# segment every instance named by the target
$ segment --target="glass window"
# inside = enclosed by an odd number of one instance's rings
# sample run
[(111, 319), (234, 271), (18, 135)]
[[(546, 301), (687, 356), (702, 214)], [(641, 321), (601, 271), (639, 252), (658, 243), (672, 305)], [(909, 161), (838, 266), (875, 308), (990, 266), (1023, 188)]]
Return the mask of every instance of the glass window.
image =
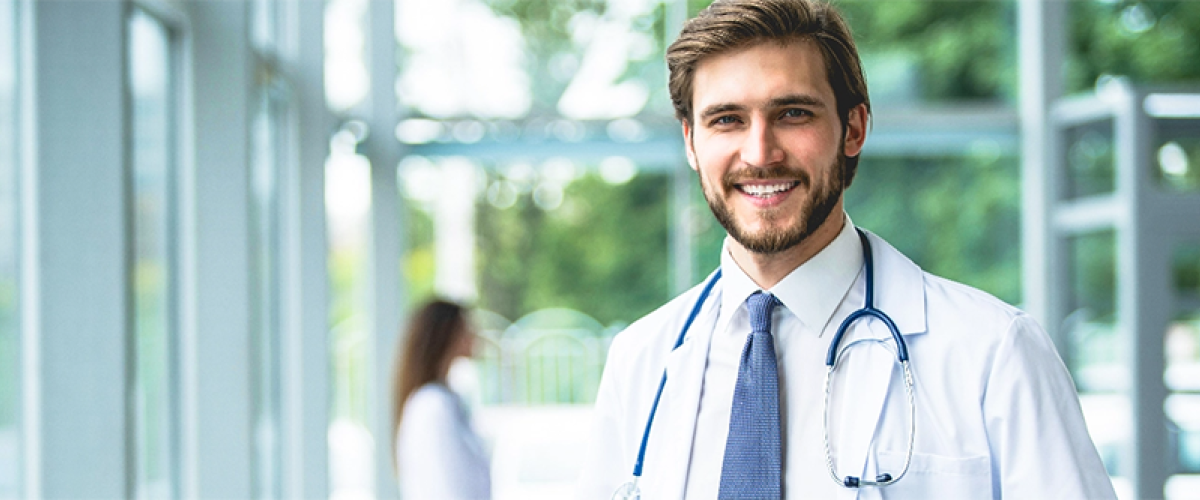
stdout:
[(1063, 154), (1065, 155), (1066, 179), (1064, 196), (1068, 199), (1111, 193), (1115, 190), (1116, 176), (1114, 125), (1113, 121), (1108, 119), (1079, 125), (1066, 129)]
[[(407, 152), (399, 171), (406, 248), (402, 263), (408, 299), (419, 300), (434, 292), (474, 300), (482, 333), (475, 367), (475, 386), (480, 418), (499, 430), (501, 422), (557, 422), (540, 428), (516, 426), (513, 434), (497, 433), (496, 457), (528, 449), (532, 458), (494, 469), (495, 495), (573, 481), (571, 460), (554, 461), (573, 440), (542, 443), (539, 429), (588, 425), (571, 419), (569, 403), (590, 403), (609, 338), (624, 326), (668, 300), (682, 283), (695, 284), (717, 266), (724, 231), (708, 211), (694, 174), (686, 166), (679, 128), (667, 91), (664, 49), (676, 35), (684, 9), (692, 15), (708, 1), (659, 0), (550, 2), (517, 0), (397, 1), (398, 72), (396, 89), (403, 118), (394, 133)], [(1016, 157), (982, 141), (958, 157), (869, 158), (848, 197), (857, 222), (900, 241), (900, 246), (933, 271), (983, 288), (1009, 301), (1019, 300), (1019, 212), (1019, 164)], [(1015, 100), (1015, 16), (1004, 2), (844, 1), (856, 33), (866, 33), (862, 46), (877, 101), (910, 106), (935, 101), (991, 101), (998, 107)], [(914, 177), (924, 180), (925, 195), (900, 197), (893, 186), (911, 184)], [(520, 475), (533, 463), (553, 472), (536, 481)], [(978, 206), (947, 206), (954, 200), (979, 200)], [(538, 406), (503, 410), (498, 403)]]
[(836, 4), (846, 16), (861, 54), (870, 89), (871, 104), (877, 109), (900, 105), (944, 104), (967, 101), (979, 101), (1015, 104), (1017, 91), (1016, 44), (1017, 40), (1015, 8), (1011, 3), (1000, 1), (955, 1), (895, 0), (884, 2), (873, 0), (842, 0)]
[(402, 162), (399, 173), (409, 233), (404, 264), (410, 300), (421, 300), (433, 292), (476, 300), (483, 337), (479, 370), (483, 404), (543, 404), (590, 403), (594, 397), (610, 336), (670, 298), (669, 234), (672, 178), (663, 167), (641, 169), (627, 157), (611, 157), (595, 163), (556, 158), (541, 162), (517, 161), (500, 163), (460, 157), (409, 157)]
[(1066, 93), (1070, 94), (1089, 91), (1114, 75), (1124, 75), (1133, 81), (1159, 84), (1194, 84), (1200, 76), (1200, 59), (1196, 42), (1200, 37), (1200, 3), (1190, 0), (1156, 0), (1134, 2), (1110, 1), (1066, 2), (1069, 44), (1063, 74)]
[(255, 470), (254, 475), (255, 498), (280, 498), (280, 471), (281, 451), (280, 430), (281, 392), (281, 261), (282, 251), (279, 190), (280, 151), (281, 105), (271, 99), (269, 88), (259, 88), (258, 93), (258, 107), (252, 124), (251, 199), (250, 207), (252, 290), (252, 337), (251, 348), (254, 371), (253, 395), (255, 418), (254, 430)]
[(21, 240), (18, 229), (18, 109), (17, 87), (18, 83), (16, 2), (0, 3), (0, 499), (15, 499), (20, 497), (21, 460), (20, 455), (20, 376), (21, 364), (18, 306), (18, 245)]
[[(1200, 115), (1185, 119), (1154, 119), (1156, 131), (1154, 147), (1154, 158), (1148, 164), (1153, 171), (1152, 177), (1157, 179), (1158, 185), (1168, 191), (1186, 191), (1195, 192), (1200, 191)], [(1192, 96), (1200, 102), (1200, 95)], [(1195, 113), (1200, 114), (1199, 109)]]
[(132, 107), (132, 158), (133, 266), (131, 278), (134, 308), (134, 385), (132, 389), (135, 457), (135, 497), (139, 499), (174, 498), (175, 479), (174, 453), (178, 448), (175, 443), (174, 346), (175, 338), (173, 247), (174, 134), (175, 130), (172, 44), (169, 31), (160, 21), (139, 10), (134, 10), (128, 21), (131, 101)]
[(1167, 498), (1189, 498), (1200, 483), (1200, 240), (1176, 245), (1172, 260), (1173, 291), (1177, 301), (1175, 320), (1169, 325), (1164, 338), (1165, 367), (1164, 382), (1169, 393), (1164, 408), (1168, 421), (1176, 474), (1169, 479), (1166, 488)]
[(1129, 465), (1121, 463), (1122, 450), (1131, 438), (1132, 416), (1128, 395), (1130, 375), (1122, 357), (1116, 298), (1116, 233), (1111, 230), (1076, 235), (1067, 240), (1068, 272), (1070, 287), (1068, 306), (1070, 312), (1062, 321), (1062, 331), (1066, 339), (1066, 350), (1063, 354), (1080, 394), (1080, 400), (1090, 433), (1111, 476), (1121, 476)]
[[(468, 117), (495, 120), (517, 120), (519, 125), (531, 125), (530, 119), (608, 120), (648, 113), (671, 116), (662, 61), (666, 8), (661, 0), (573, 2), (487, 2), (479, 0), (436, 2), (397, 0), (397, 33), (402, 51), (398, 88), (401, 105), (412, 115), (439, 119)], [(528, 131), (537, 132), (540, 126), (534, 125)]]
[(345, 127), (331, 139), (331, 153), (325, 168), (326, 215), (329, 250), (327, 260), (330, 289), (330, 335), (332, 358), (332, 406), (329, 439), (330, 488), (332, 497), (356, 497), (374, 492), (374, 439), (371, 435), (368, 390), (374, 386), (369, 361), (372, 355), (368, 304), (371, 200), (371, 165), (367, 158), (354, 152), (363, 136), (354, 134), (355, 127)]
[[(326, 213), (328, 244), (327, 260), (330, 289), (330, 336), (332, 359), (331, 418), (329, 426), (329, 465), (331, 497), (375, 497), (375, 449), (391, 447), (389, 437), (371, 435), (372, 388), (383, 381), (374, 380), (371, 359), (374, 354), (372, 342), (370, 297), (371, 163), (356, 151), (367, 132), (364, 122), (348, 119), (332, 137), (325, 171)], [(367, 22), (371, 2), (364, 0), (327, 0), (324, 12), (325, 45), (324, 72), (326, 106), (337, 115), (350, 118), (367, 99), (372, 84), (367, 65), (369, 33)]]
[(283, 201), (284, 177), (294, 156), (289, 153), (289, 127), (291, 84), (282, 68), (283, 22), (289, 6), (268, 0), (256, 0), (250, 4), (252, 27), (250, 38), (257, 74), (253, 96), (255, 107), (251, 124), (250, 147), (250, 203), (249, 207), (251, 287), (251, 323), (252, 402), (254, 411), (252, 478), (253, 497), (257, 499), (282, 498), (283, 422), (282, 393), (283, 389), (284, 269)]

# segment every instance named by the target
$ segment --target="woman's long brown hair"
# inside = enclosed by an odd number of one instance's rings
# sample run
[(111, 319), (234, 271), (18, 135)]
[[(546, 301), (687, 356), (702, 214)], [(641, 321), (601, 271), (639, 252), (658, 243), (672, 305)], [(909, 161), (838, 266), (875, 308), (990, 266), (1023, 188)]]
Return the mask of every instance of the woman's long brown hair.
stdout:
[(414, 311), (403, 338), (398, 343), (404, 347), (396, 353), (393, 375), (392, 394), (393, 399), (392, 430), (393, 460), (396, 456), (396, 440), (400, 423), (407, 400), (417, 389), (430, 382), (445, 382), (443, 370), (449, 361), (452, 347), (456, 345), (462, 335), (467, 334), (466, 310), (461, 305), (442, 299), (432, 299)]

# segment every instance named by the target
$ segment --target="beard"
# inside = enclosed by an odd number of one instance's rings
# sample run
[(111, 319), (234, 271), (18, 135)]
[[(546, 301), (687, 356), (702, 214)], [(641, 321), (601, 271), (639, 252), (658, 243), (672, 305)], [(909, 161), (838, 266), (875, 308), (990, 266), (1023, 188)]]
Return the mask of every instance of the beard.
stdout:
[(812, 178), (806, 171), (783, 166), (726, 172), (721, 181), (725, 193), (731, 193), (737, 190), (735, 184), (754, 179), (794, 179), (800, 183), (793, 189), (806, 188), (809, 196), (802, 201), (799, 219), (794, 223), (779, 227), (775, 223), (793, 215), (777, 207), (761, 211), (759, 215), (766, 224), (766, 229), (753, 233), (738, 223), (732, 210), (720, 194), (707, 185), (702, 175), (698, 176), (706, 200), (715, 217), (731, 237), (750, 252), (761, 254), (775, 254), (791, 249), (805, 240), (824, 224), (839, 201), (844, 190), (845, 165), (846, 157), (839, 147), (838, 156), (824, 182), (814, 185)]

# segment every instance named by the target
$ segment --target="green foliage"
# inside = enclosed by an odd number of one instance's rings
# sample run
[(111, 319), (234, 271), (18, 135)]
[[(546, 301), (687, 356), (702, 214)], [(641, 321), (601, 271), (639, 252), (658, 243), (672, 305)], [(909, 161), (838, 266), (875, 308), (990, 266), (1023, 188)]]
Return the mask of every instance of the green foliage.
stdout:
[[(995, 1), (844, 0), (836, 4), (848, 20), (859, 49), (865, 58), (873, 54), (910, 54), (915, 60), (919, 96), (925, 100), (1016, 100), (1016, 68), (1015, 3)], [(867, 74), (869, 86), (872, 74)]]
[[(842, 0), (834, 3), (850, 24), (858, 48), (865, 60), (877, 55), (885, 57), (909, 57), (914, 58), (917, 92), (922, 99), (934, 101), (957, 100), (1015, 100), (1017, 80), (1016, 65), (1015, 3), (998, 1), (858, 0)], [(689, 5), (689, 14), (693, 15), (711, 2), (693, 0)], [(872, 75), (868, 72), (868, 82), (874, 94), (880, 90), (870, 83)]]
[(668, 226), (669, 182), (657, 175), (640, 175), (624, 185), (611, 186), (592, 173), (570, 184), (566, 190), (563, 205), (554, 211), (545, 211), (535, 206), (528, 197), (523, 197), (510, 209), (496, 209), (481, 203), (478, 215), (478, 261), (481, 286), (480, 305), (513, 320), (535, 310), (552, 307), (564, 307), (586, 312), (603, 324), (628, 323), (668, 300)]
[[(497, 14), (519, 21), (521, 31), (524, 36), (528, 70), (535, 104), (530, 116), (555, 115), (558, 101), (581, 63), (587, 47), (578, 43), (606, 43), (600, 39), (582, 39), (578, 33), (587, 31), (588, 22), (579, 22), (589, 18), (598, 21), (606, 16), (608, 4), (607, 0), (486, 0), (489, 7)], [(651, 41), (654, 45), (649, 52), (650, 57), (629, 61), (622, 79), (644, 80), (652, 91), (653, 100), (648, 107), (655, 107), (666, 97), (665, 82), (665, 70), (661, 56), (663, 50), (662, 41), (666, 39), (665, 6), (658, 2), (650, 12), (633, 19), (633, 31), (651, 34)]]
[(1068, 3), (1070, 30), (1070, 55), (1065, 76), (1067, 92), (1080, 92), (1090, 90), (1101, 75), (1125, 75), (1136, 83), (1155, 84), (1187, 82), (1200, 83), (1200, 2), (1183, 0), (1179, 1), (1152, 1), (1072, 2)]
[(1020, 300), (1020, 202), (1019, 162), (1013, 157), (917, 158), (863, 158), (854, 183), (846, 193), (846, 207), (857, 225), (875, 232), (904, 253), (926, 271), (985, 290), (1010, 303)]

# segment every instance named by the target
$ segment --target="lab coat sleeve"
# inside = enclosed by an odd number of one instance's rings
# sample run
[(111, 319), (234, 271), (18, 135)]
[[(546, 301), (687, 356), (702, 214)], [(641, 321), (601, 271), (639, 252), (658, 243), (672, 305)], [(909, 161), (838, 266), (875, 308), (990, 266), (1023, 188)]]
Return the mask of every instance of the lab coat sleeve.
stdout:
[(1085, 500), (1116, 499), (1113, 487), (1086, 428), (1075, 387), (1047, 334), (1028, 315), (1018, 314), (998, 343), (987, 379), (983, 405), (992, 457), (993, 497), (999, 499), (1080, 499)]
[(405, 500), (485, 500), (490, 498), (490, 480), (488, 467), (473, 447), (476, 443), (471, 429), (462, 427), (463, 419), (453, 395), (435, 390), (420, 390), (408, 401), (401, 424), (404, 432), (397, 448), (401, 487)]
[(633, 457), (622, 443), (621, 423), (624, 410), (619, 392), (617, 379), (622, 375), (618, 366), (620, 362), (619, 336), (610, 350), (596, 398), (588, 442), (581, 472), (576, 485), (575, 496), (577, 500), (608, 500), (619, 486), (631, 478)]

